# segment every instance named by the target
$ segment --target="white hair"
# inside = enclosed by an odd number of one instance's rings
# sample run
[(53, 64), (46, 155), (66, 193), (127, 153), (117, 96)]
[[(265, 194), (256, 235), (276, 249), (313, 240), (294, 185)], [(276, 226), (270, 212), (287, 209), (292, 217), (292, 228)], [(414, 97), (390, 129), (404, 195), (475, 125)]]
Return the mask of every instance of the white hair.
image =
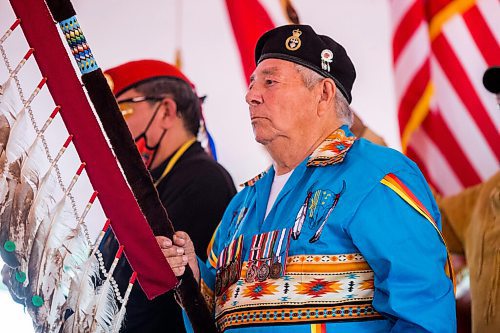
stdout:
[[(340, 91), (336, 88), (335, 101), (335, 108), (337, 117), (342, 123), (347, 125), (351, 127), (353, 120), (353, 112), (348, 103), (346, 99)], [(314, 71), (306, 67), (299, 64), (295, 64), (295, 68), (301, 76), (304, 84), (306, 88), (311, 89), (321, 82), (325, 77)]]

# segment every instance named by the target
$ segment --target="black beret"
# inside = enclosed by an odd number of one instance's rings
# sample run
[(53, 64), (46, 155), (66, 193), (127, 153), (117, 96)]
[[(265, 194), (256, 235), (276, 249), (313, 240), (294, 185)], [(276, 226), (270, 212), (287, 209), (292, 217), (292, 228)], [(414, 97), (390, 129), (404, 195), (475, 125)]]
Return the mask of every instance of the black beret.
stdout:
[(356, 76), (355, 67), (343, 47), (328, 36), (318, 35), (309, 25), (284, 25), (276, 28), (267, 32), (261, 36), (257, 43), (255, 51), (255, 60), (257, 64), (266, 59), (273, 58), (290, 61), (306, 67), (318, 73), (324, 77), (333, 79), (337, 87), (350, 104), (352, 99), (351, 94), (352, 86)]

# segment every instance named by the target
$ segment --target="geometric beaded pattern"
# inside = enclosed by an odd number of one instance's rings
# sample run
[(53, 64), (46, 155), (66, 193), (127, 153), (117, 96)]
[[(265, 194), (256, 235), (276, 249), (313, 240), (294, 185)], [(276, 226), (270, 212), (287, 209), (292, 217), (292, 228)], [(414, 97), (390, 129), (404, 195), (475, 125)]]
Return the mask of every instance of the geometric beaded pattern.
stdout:
[(266, 169), (268, 170), (262, 172), (256, 176), (240, 185), (240, 187), (247, 187), (252, 186), (259, 180), (265, 176), (269, 169)]
[(344, 128), (339, 128), (331, 133), (315, 150), (310, 156), (307, 163), (307, 166), (312, 166), (316, 167), (321, 166), (331, 165), (342, 162), (347, 152), (351, 147), (357, 138), (353, 135), (345, 133)]
[(85, 37), (83, 33), (75, 16), (60, 22), (59, 24), (61, 29), (64, 34), (71, 51), (76, 61), (81, 73), (84, 74), (91, 72), (99, 68), (86, 41)]
[[(354, 303), (350, 305), (346, 304), (321, 307), (306, 307), (302, 308), (292, 307), (281, 308), (274, 310), (265, 309), (259, 310), (249, 310), (235, 311), (217, 321), (217, 325), (221, 331), (231, 328), (250, 326), (266, 325), (301, 324), (312, 324), (320, 322), (377, 320), (384, 318), (378, 314), (370, 304), (357, 304)], [(293, 332), (292, 327), (289, 331)]]
[(286, 272), (283, 277), (276, 279), (269, 278), (263, 281), (246, 282), (247, 261), (243, 263), (240, 279), (215, 299), (215, 311), (217, 324), (221, 330), (238, 326), (247, 325), (296, 323), (327, 321), (377, 319), (382, 318), (372, 307), (374, 288), (373, 272), (360, 253), (327, 255), (297, 255), (287, 257)]

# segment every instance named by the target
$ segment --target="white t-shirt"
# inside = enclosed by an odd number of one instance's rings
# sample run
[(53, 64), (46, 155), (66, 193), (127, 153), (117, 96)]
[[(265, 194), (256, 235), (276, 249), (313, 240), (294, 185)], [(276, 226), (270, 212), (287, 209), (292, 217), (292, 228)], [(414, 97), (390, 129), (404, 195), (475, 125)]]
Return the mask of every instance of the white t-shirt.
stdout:
[(272, 208), (274, 203), (275, 202), (277, 197), (289, 178), (293, 171), (294, 170), (292, 170), (285, 174), (279, 175), (275, 174), (270, 192), (269, 198), (266, 211), (265, 218), (263, 219), (265, 219)]

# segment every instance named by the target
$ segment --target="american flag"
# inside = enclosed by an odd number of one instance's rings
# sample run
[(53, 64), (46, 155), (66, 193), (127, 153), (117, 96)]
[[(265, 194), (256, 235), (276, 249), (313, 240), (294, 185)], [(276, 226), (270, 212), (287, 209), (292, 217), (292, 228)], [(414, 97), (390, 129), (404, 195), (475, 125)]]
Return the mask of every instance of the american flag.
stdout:
[(390, 0), (393, 34), (393, 54), (398, 112), (402, 149), (411, 158), (417, 162), (429, 181), (441, 194), (448, 195), (456, 193), (464, 188), (478, 183), (488, 178), (499, 169), (500, 141), (500, 113), (494, 96), (482, 86), (482, 75), (489, 66), (500, 65), (500, 2), (496, 0)]

